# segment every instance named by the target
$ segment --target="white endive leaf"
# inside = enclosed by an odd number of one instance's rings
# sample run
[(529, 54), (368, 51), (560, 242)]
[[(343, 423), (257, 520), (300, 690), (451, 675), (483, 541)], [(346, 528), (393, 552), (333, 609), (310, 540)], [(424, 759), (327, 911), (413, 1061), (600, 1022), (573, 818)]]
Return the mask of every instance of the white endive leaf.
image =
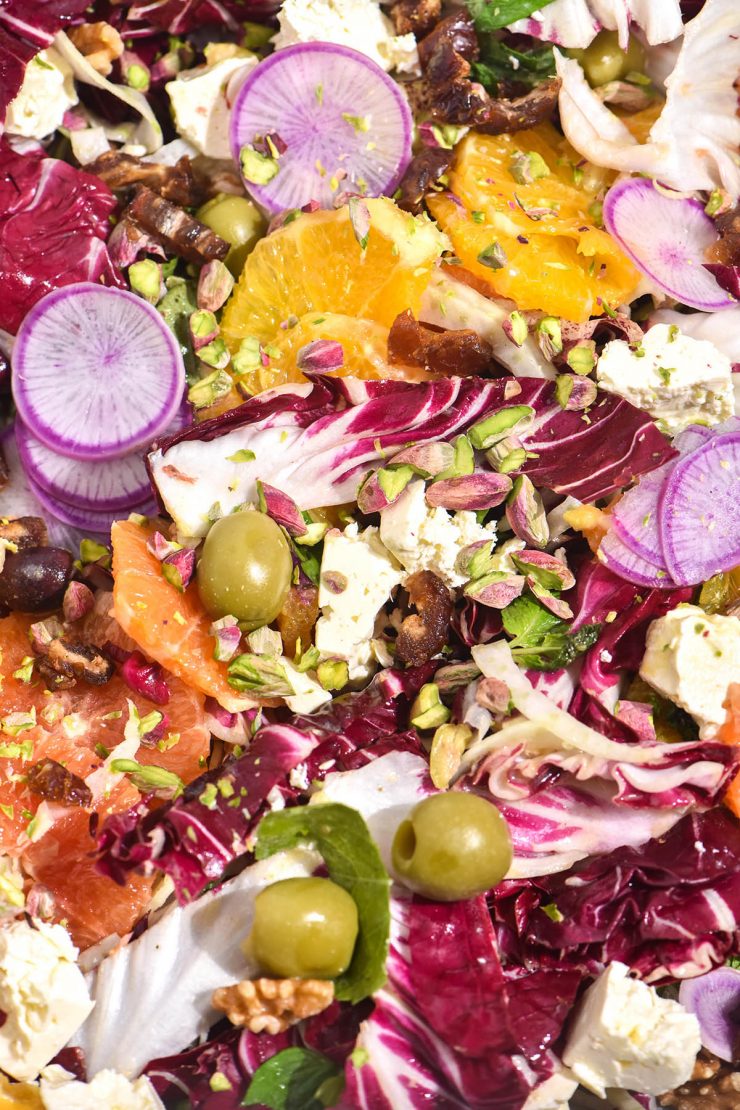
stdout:
[(681, 35), (683, 30), (679, 0), (587, 0), (555, 0), (530, 17), (518, 21), (509, 29), (522, 33), (569, 48), (585, 48), (590, 44), (601, 29), (616, 30), (623, 49), (627, 44), (632, 23), (641, 28), (648, 43), (655, 44), (671, 41)]

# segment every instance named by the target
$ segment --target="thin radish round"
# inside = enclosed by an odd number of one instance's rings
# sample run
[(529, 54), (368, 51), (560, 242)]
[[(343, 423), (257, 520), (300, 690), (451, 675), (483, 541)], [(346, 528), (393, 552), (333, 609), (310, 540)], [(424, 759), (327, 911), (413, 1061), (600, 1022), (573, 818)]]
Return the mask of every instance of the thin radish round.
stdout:
[(613, 508), (612, 517), (615, 531), (624, 544), (636, 554), (656, 567), (668, 572), (664, 561), (658, 525), (658, 507), (664, 483), (672, 469), (673, 464), (669, 463), (664, 466), (643, 476), (635, 487), (626, 492)]
[(702, 1045), (721, 1059), (730, 1062), (735, 1060), (736, 1046), (740, 1037), (740, 970), (728, 967), (721, 967), (699, 977), (682, 981), (679, 991), (679, 1001), (687, 1010), (695, 1015), (699, 1023)]
[(664, 570), (637, 554), (622, 541), (615, 529), (611, 529), (601, 542), (598, 553), (600, 560), (611, 570), (620, 577), (630, 582), (647, 587), (669, 589), (675, 586), (669, 574)]
[(706, 580), (715, 574), (732, 569), (740, 563), (740, 431), (715, 436), (693, 452), (678, 461), (664, 487), (659, 508), (659, 526), (664, 559), (672, 577), (679, 585), (694, 585)]
[(83, 531), (98, 534), (105, 534), (109, 532), (112, 525), (115, 521), (126, 517), (133, 512), (151, 516), (157, 510), (151, 497), (138, 504), (132, 504), (119, 511), (93, 511), (68, 504), (52, 497), (27, 475), (29, 488), (45, 510), (61, 522)]
[(339, 193), (347, 191), (372, 196), (393, 193), (410, 159), (413, 124), (409, 105), (401, 89), (375, 62), (352, 48), (324, 42), (311, 42), (288, 47), (271, 55), (249, 74), (237, 95), (232, 112), (230, 134), (233, 155), (238, 164), (244, 147), (250, 160), (240, 159), (246, 186), (255, 201), (271, 213), (300, 207), (312, 200), (328, 208)]
[(616, 183), (607, 194), (602, 208), (605, 227), (636, 266), (662, 289), (683, 304), (706, 311), (714, 311), (738, 304), (719, 284), (716, 279), (704, 266), (705, 250), (719, 238), (714, 223), (706, 214), (700, 202), (691, 198), (672, 198), (659, 191), (650, 179), (632, 178)]
[(32, 480), (53, 499), (69, 503), (80, 509), (98, 512), (124, 509), (132, 504), (146, 500), (152, 491), (142, 454), (135, 453), (120, 459), (93, 461), (71, 459), (52, 450), (34, 436), (21, 421), (16, 420), (16, 437), (20, 458)]
[(156, 309), (129, 292), (86, 282), (70, 285), (47, 294), (31, 309), (20, 327), (13, 352), (13, 394), (19, 414), (32, 433), (49, 447), (71, 458), (99, 460), (119, 457), (146, 445), (170, 423), (181, 403), (185, 382), (184, 365), (177, 341)]

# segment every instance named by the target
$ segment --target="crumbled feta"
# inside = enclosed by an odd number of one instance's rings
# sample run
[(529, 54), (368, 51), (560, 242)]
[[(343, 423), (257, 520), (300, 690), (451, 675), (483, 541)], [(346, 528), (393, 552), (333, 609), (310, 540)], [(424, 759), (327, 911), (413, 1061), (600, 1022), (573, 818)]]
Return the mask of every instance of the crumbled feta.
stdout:
[(451, 514), (441, 507), (430, 507), (425, 500), (425, 482), (414, 479), (394, 503), (381, 511), (380, 538), (409, 574), (419, 570), (430, 570), (439, 576), (450, 587), (459, 587), (467, 578), (455, 569), (456, 558), (463, 548), (475, 542), (495, 539), (495, 523), (480, 527), (474, 512), (462, 510)]
[(624, 340), (614, 340), (607, 344), (597, 364), (597, 378), (601, 388), (621, 396), (636, 406), (650, 413), (665, 432), (673, 436), (692, 423), (712, 425), (720, 423), (734, 414), (734, 398), (732, 384), (732, 367), (729, 359), (707, 340), (698, 340), (680, 332), (675, 325), (657, 324), (648, 331), (641, 343), (634, 351)]
[(97, 1073), (88, 1084), (76, 1079), (73, 1074), (58, 1066), (51, 1066), (42, 1073), (40, 1088), (43, 1104), (46, 1110), (104, 1110), (165, 1110), (163, 1105), (149, 1079), (144, 1076), (131, 1080), (113, 1070), (106, 1069)]
[(214, 64), (200, 66), (182, 72), (165, 86), (169, 96), (177, 129), (181, 137), (188, 141), (201, 153), (207, 156), (222, 159), (232, 159), (229, 137), (230, 105), (226, 97), (227, 88), (234, 74), (241, 70), (244, 77), (257, 63), (257, 56), (236, 56), (222, 59)]
[(348, 664), (350, 680), (366, 679), (374, 667), (373, 639), (376, 616), (402, 578), (401, 569), (380, 539), (377, 528), (371, 527), (359, 532), (357, 524), (349, 524), (344, 532), (332, 528), (325, 537), (318, 598), (322, 614), (316, 625), (315, 642), (323, 657), (345, 660)]
[(413, 34), (398, 36), (394, 34), (392, 23), (383, 13), (376, 0), (285, 0), (278, 15), (280, 30), (272, 40), (276, 50), (300, 43), (319, 41), (331, 42), (354, 48), (369, 57), (386, 71), (393, 69), (400, 73), (418, 75), (420, 71), (416, 42)]
[(76, 963), (77, 951), (64, 927), (36, 921), (33, 926), (23, 920), (0, 927), (0, 1009), (7, 1016), (0, 1029), (0, 1068), (13, 1078), (22, 1081), (35, 1079), (41, 1068), (49, 1063), (81, 1025), (93, 1007), (84, 978)]
[(681, 605), (650, 625), (647, 638), (646, 650), (640, 669), (640, 676), (661, 694), (674, 702), (692, 716), (700, 727), (700, 738), (706, 739), (714, 736), (726, 720), (727, 712), (724, 706), (729, 685), (740, 679), (740, 621), (737, 617), (709, 614), (696, 605)]
[(675, 1001), (661, 998), (653, 987), (629, 977), (627, 965), (614, 961), (599, 976), (583, 996), (563, 1054), (563, 1061), (580, 1083), (601, 1098), (605, 1098), (605, 1088), (612, 1087), (657, 1095), (679, 1086), (690, 1077), (700, 1045), (699, 1026), (696, 1017)]
[(52, 47), (39, 52), (26, 66), (23, 82), (19, 91), (8, 107), (5, 118), (5, 130), (12, 134), (40, 140), (54, 132), (62, 123), (67, 110), (78, 103), (72, 69), (64, 58)]
[(296, 694), (284, 698), (287, 706), (296, 714), (307, 715), (313, 713), (322, 705), (331, 700), (331, 694), (322, 687), (319, 682), (308, 673), (302, 673), (287, 659), (281, 658), (280, 663), (284, 668), (288, 679)]
[(521, 1110), (569, 1110), (569, 1101), (576, 1091), (579, 1083), (562, 1067), (533, 1090)]

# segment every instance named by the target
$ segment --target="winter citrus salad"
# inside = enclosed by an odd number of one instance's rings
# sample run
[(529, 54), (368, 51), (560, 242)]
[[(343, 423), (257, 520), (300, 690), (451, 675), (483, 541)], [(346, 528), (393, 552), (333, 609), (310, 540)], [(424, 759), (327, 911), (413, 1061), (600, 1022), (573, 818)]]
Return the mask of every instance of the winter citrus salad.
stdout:
[(740, 1105), (740, 395), (740, 9), (734, 0), (466, 0), (283, 0), (0, 0), (0, 910), (0, 1110), (236, 1110), (418, 1110), (737, 1109)]

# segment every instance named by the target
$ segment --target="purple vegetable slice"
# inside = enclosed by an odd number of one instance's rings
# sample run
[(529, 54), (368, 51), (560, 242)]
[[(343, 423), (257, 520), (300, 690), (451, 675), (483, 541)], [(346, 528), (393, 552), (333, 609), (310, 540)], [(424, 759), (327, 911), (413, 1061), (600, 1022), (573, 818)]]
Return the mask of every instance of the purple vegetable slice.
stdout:
[(184, 367), (177, 341), (155, 308), (128, 292), (83, 281), (49, 293), (32, 308), (20, 327), (13, 352), (13, 395), (20, 416), (32, 433), (50, 448), (71, 458), (100, 460), (119, 457), (144, 446), (169, 425), (181, 404), (185, 381)]
[(636, 553), (621, 540), (615, 529), (611, 529), (602, 540), (598, 554), (602, 562), (613, 572), (627, 581), (653, 588), (671, 589), (675, 587), (675, 583), (666, 571)]
[(624, 544), (644, 560), (667, 572), (664, 560), (658, 524), (658, 507), (664, 484), (674, 465), (670, 463), (665, 466), (642, 477), (637, 485), (626, 492), (613, 509), (612, 516), (615, 531)]
[(156, 511), (156, 506), (151, 498), (131, 504), (120, 510), (108, 510), (94, 511), (61, 501), (51, 496), (29, 477), (27, 477), (29, 488), (45, 510), (59, 521), (87, 533), (107, 534), (115, 521), (126, 517), (133, 512), (152, 516)]
[(321, 41), (290, 46), (273, 54), (248, 75), (235, 100), (231, 120), (230, 137), (234, 158), (242, 167), (246, 187), (256, 202), (271, 213), (300, 207), (313, 200), (323, 207), (331, 207), (336, 196), (345, 192), (374, 196), (393, 193), (410, 159), (413, 124), (409, 106), (399, 86), (372, 60), (348, 47)]
[(659, 509), (659, 526), (665, 562), (673, 579), (680, 585), (694, 585), (740, 564), (740, 431), (716, 436), (677, 463), (664, 488)]
[(30, 432), (19, 419), (16, 423), (16, 440), (20, 457), (28, 474), (35, 484), (53, 499), (72, 504), (77, 508), (95, 512), (119, 510), (146, 500), (151, 489), (142, 454), (135, 453), (120, 459), (93, 461), (71, 459), (52, 450)]
[(734, 306), (738, 302), (720, 286), (716, 279), (703, 265), (706, 249), (718, 239), (716, 227), (699, 201), (689, 198), (673, 198), (658, 190), (652, 181), (641, 177), (620, 181), (610, 189), (604, 201), (603, 214), (605, 227), (636, 266), (666, 292), (682, 303), (706, 311), (714, 311)]
[(695, 1015), (699, 1023), (702, 1045), (721, 1059), (732, 1063), (736, 1058), (736, 1046), (740, 1030), (740, 971), (730, 967), (720, 967), (706, 974), (682, 982), (679, 991), (679, 1002)]

